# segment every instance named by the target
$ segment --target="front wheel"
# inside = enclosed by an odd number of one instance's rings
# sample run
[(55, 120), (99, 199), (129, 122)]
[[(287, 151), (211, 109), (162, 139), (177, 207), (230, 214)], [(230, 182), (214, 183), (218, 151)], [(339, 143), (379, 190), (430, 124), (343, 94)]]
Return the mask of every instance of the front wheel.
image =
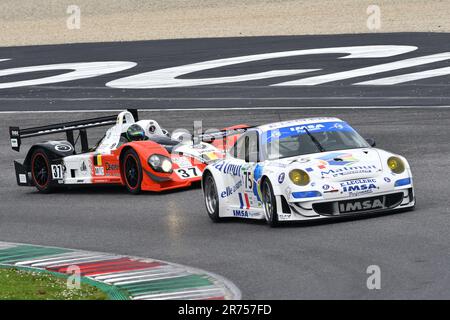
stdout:
[(51, 182), (51, 178), (50, 161), (48, 155), (44, 149), (38, 148), (33, 153), (31, 157), (31, 174), (33, 183), (40, 193), (49, 193), (53, 191), (53, 189), (50, 183)]
[(128, 191), (133, 194), (137, 194), (141, 192), (142, 174), (142, 168), (138, 154), (132, 149), (128, 149), (125, 153), (122, 159), (121, 166), (125, 185)]
[(218, 222), (222, 220), (219, 215), (219, 200), (218, 196), (217, 189), (213, 176), (208, 171), (205, 174), (203, 189), (204, 193), (204, 198), (207, 211), (208, 215), (214, 222)]
[(276, 199), (274, 195), (273, 189), (269, 179), (265, 178), (263, 182), (262, 187), (262, 195), (265, 215), (267, 223), (272, 227), (275, 227), (279, 225), (279, 223), (276, 204)]

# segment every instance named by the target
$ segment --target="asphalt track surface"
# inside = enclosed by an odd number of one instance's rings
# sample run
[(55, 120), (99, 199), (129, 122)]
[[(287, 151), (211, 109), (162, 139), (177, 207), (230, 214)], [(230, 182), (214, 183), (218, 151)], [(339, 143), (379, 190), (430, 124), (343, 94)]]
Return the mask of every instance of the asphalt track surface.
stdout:
[[(299, 36), (168, 40), (114, 43), (99, 43), (0, 48), (0, 59), (12, 59), (0, 62), (0, 69), (74, 62), (111, 61), (131, 61), (138, 64), (133, 68), (103, 76), (73, 81), (30, 87), (0, 89), (0, 110), (112, 109), (128, 107), (149, 108), (236, 107), (360, 106), (407, 105), (421, 106), (450, 104), (450, 76), (435, 77), (391, 86), (355, 86), (353, 83), (449, 66), (448, 60), (407, 68), (312, 86), (280, 87), (268, 86), (275, 83), (367, 67), (417, 57), (450, 52), (450, 35), (446, 33), (396, 33), (392, 34), (372, 34), (329, 36)], [(297, 56), (262, 60), (206, 70), (181, 76), (185, 79), (234, 76), (278, 70), (305, 69), (321, 69), (312, 72), (297, 75), (241, 82), (192, 87), (129, 90), (105, 87), (106, 82), (129, 76), (155, 70), (211, 60), (258, 54), (296, 50), (370, 45), (393, 45), (416, 46), (417, 50), (394, 56), (381, 58), (340, 59), (347, 54), (328, 54)], [(0, 77), (1, 82), (17, 81), (61, 74), (69, 70), (58, 70), (18, 74)]]
[[(168, 129), (191, 128), (194, 120), (202, 120), (204, 128), (218, 128), (238, 123), (260, 124), (280, 120), (311, 116), (337, 116), (348, 121), (364, 136), (376, 138), (378, 147), (404, 155), (410, 160), (415, 180), (417, 206), (415, 211), (339, 222), (288, 226), (272, 230), (263, 223), (239, 220), (218, 224), (211, 222), (205, 212), (201, 191), (197, 188), (157, 194), (129, 195), (121, 188), (77, 188), (49, 195), (38, 194), (33, 188), (19, 188), (15, 182), (12, 159), (25, 157), (26, 144), (19, 155), (10, 149), (7, 130), (8, 126), (18, 124), (24, 127), (93, 116), (80, 113), (0, 113), (0, 163), (0, 240), (58, 246), (155, 258), (196, 267), (222, 275), (234, 282), (241, 289), (244, 299), (303, 299), (320, 298), (343, 299), (429, 299), (450, 298), (450, 247), (450, 208), (448, 171), (450, 155), (450, 108), (442, 107), (449, 98), (448, 76), (420, 81), (414, 85), (385, 87), (383, 95), (431, 92), (428, 99), (408, 99), (413, 108), (397, 108), (392, 100), (377, 100), (375, 104), (392, 108), (366, 108), (319, 109), (328, 103), (322, 102), (312, 105), (318, 109), (300, 108), (306, 104), (285, 100), (297, 109), (272, 109), (208, 110), (146, 111), (141, 113), (141, 118), (154, 118)], [(83, 90), (59, 88), (44, 88), (34, 87), (1, 91), (1, 98), (19, 96), (26, 98), (36, 95), (42, 98), (53, 96), (69, 97)], [(25, 99), (22, 104), (2, 104), (2, 110), (26, 109), (30, 110), (87, 108), (86, 103), (79, 100), (34, 104)], [(366, 268), (377, 264), (381, 269), (381, 290), (368, 290)], [(429, 41), (427, 51), (435, 44), (434, 52), (445, 52), (449, 41), (430, 41), (436, 35), (416, 36), (415, 41)], [(229, 95), (262, 94), (262, 87), (253, 91), (244, 85), (237, 85)], [(156, 94), (145, 90), (116, 92), (106, 88), (114, 96)], [(112, 100), (112, 104), (95, 101), (95, 108), (114, 109), (123, 104)], [(174, 89), (172, 94), (206, 90), (214, 93), (213, 88)], [(360, 99), (339, 99), (341, 105), (358, 106)], [(200, 107), (215, 108), (217, 101), (204, 101)], [(315, 88), (323, 97), (330, 93), (329, 87)], [(156, 104), (134, 106), (161, 108), (174, 105)], [(198, 107), (196, 102), (183, 101), (186, 108)], [(39, 55), (39, 47), (33, 59), (48, 59)], [(274, 46), (285, 39), (273, 38)], [(268, 38), (261, 38), (260, 42), (269, 45)], [(101, 131), (92, 131), (93, 140)], [(21, 50), (8, 49), (20, 56)], [(414, 40), (403, 36), (403, 43)], [(231, 101), (221, 100), (224, 108)], [(341, 84), (344, 91), (354, 89)], [(197, 47), (198, 55), (207, 54)], [(100, 90), (93, 89), (92, 94), (99, 94)], [(274, 101), (259, 100), (271, 105)], [(128, 48), (131, 55), (138, 51)], [(249, 106), (265, 106), (253, 103)]]

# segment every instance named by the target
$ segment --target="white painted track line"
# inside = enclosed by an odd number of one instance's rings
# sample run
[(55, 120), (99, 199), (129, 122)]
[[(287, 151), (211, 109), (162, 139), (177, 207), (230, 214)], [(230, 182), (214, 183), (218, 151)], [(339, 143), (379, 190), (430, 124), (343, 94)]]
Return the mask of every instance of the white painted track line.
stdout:
[[(247, 111), (252, 110), (274, 110), (272, 111), (281, 110), (321, 110), (358, 109), (424, 109), (422, 110), (431, 109), (450, 109), (450, 105), (430, 106), (414, 106), (399, 105), (395, 106), (319, 106), (301, 106), (279, 107), (229, 107), (207, 108), (170, 108), (148, 109), (138, 109), (139, 112), (154, 112), (177, 111), (179, 112), (184, 111), (238, 111), (243, 110)], [(37, 114), (60, 113), (96, 113), (119, 112), (127, 108), (125, 107), (121, 109), (94, 109), (84, 110), (80, 109), (76, 110), (48, 110), (44, 111), (32, 110), (24, 111), (26, 110), (8, 111), (0, 111), (0, 114)]]

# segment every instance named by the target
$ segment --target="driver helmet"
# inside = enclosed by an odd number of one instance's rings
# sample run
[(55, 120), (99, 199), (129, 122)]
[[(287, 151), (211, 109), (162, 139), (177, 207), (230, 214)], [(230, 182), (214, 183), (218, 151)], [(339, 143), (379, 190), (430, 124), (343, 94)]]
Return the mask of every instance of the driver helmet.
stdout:
[(133, 124), (129, 126), (126, 132), (126, 136), (129, 141), (141, 141), (145, 139), (145, 132), (143, 128), (139, 125), (137, 124)]
[(314, 133), (314, 136), (319, 143), (321, 144), (325, 144), (328, 140), (328, 136), (327, 132), (317, 132), (319, 133)]

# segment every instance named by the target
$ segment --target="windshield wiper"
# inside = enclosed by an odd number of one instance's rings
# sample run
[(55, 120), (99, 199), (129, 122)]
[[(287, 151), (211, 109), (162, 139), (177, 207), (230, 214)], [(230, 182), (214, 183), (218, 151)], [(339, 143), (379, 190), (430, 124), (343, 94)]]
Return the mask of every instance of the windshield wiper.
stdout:
[(324, 152), (326, 151), (325, 149), (319, 142), (309, 131), (306, 127), (301, 128), (306, 132), (316, 146), (320, 152)]

